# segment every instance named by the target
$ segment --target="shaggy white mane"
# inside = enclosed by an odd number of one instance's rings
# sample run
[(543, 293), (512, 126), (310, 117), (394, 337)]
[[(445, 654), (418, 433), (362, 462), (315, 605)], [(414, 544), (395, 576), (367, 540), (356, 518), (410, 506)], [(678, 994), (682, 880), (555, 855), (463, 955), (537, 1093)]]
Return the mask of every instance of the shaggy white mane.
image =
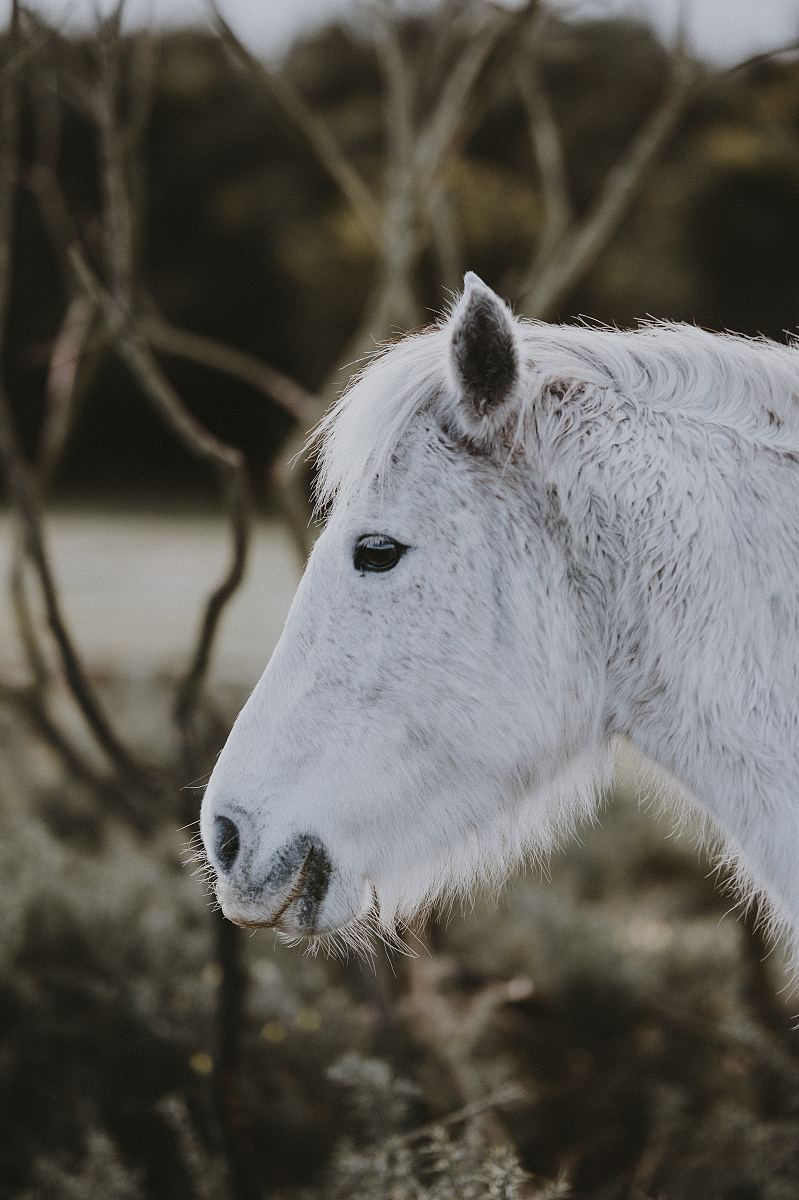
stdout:
[[(518, 330), (524, 357), (523, 407), (513, 439), (529, 437), (535, 423), (526, 419), (542, 395), (552, 387), (610, 392), (647, 408), (722, 428), (746, 442), (781, 453), (799, 454), (799, 346), (706, 331), (691, 325), (652, 321), (630, 332), (603, 327), (552, 325), (542, 322), (518, 321)], [(386, 347), (370, 360), (316, 428), (307, 445), (318, 462), (317, 503), (321, 510), (336, 500), (346, 503), (368, 480), (384, 474), (397, 447), (417, 413), (451, 403), (452, 382), (448, 368), (450, 331), (446, 322)]]

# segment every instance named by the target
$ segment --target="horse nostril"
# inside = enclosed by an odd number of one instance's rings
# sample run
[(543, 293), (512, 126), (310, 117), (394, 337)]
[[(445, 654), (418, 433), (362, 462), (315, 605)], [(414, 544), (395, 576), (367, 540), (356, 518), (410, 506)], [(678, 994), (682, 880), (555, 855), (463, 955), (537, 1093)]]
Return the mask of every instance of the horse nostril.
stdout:
[(240, 840), (238, 828), (232, 820), (223, 816), (215, 816), (214, 821), (214, 845), (215, 855), (220, 868), (225, 873), (229, 872), (233, 866), (239, 853), (240, 847)]

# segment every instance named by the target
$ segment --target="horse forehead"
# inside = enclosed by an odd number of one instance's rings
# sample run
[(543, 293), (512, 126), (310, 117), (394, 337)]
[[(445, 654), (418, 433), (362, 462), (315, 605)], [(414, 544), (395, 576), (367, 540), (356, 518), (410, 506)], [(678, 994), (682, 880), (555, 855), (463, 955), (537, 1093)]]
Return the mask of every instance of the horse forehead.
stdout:
[(432, 412), (424, 411), (415, 417), (383, 460), (380, 469), (366, 473), (358, 486), (347, 492), (335, 502), (328, 516), (328, 525), (348, 532), (360, 524), (366, 528), (392, 518), (406, 518), (408, 530), (467, 524), (475, 529), (480, 523), (479, 510), (502, 508), (507, 516), (522, 504), (529, 485), (519, 486), (518, 471), (508, 464), (497, 464), (479, 451), (451, 437)]
[(441, 493), (454, 483), (453, 471), (458, 474), (458, 460), (460, 456), (454, 446), (447, 447), (442, 431), (436, 429), (432, 422), (415, 420), (377, 466), (367, 459), (365, 472), (355, 487), (348, 488), (333, 506), (331, 517), (345, 514), (350, 517), (380, 511), (396, 510), (398, 506), (410, 509), (426, 503), (434, 493)]
[(373, 479), (370, 485), (372, 495), (384, 495), (394, 490), (399, 494), (410, 494), (423, 500), (433, 493), (451, 492), (456, 493), (473, 492), (477, 494), (489, 479), (498, 482), (500, 474), (484, 455), (453, 439), (432, 415), (421, 414), (411, 424), (390, 455), (383, 474)]
[(456, 471), (464, 465), (465, 451), (451, 440), (431, 414), (426, 412), (416, 415), (394, 447), (386, 464), (387, 476), (416, 475), (427, 476), (436, 471), (444, 482), (446, 480), (440, 475), (442, 466), (446, 464)]

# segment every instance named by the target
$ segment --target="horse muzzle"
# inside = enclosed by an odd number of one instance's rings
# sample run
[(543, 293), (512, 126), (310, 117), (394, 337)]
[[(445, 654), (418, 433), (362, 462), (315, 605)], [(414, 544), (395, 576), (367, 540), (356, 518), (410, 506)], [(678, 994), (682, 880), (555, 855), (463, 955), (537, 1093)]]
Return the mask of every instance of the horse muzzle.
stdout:
[(216, 873), (216, 893), (224, 916), (237, 925), (252, 928), (274, 928), (295, 936), (310, 935), (338, 926), (353, 915), (327, 850), (319, 838), (308, 834), (296, 834), (266, 858), (261, 854), (243, 813), (231, 812), (213, 816), (210, 830), (205, 834), (206, 850)]

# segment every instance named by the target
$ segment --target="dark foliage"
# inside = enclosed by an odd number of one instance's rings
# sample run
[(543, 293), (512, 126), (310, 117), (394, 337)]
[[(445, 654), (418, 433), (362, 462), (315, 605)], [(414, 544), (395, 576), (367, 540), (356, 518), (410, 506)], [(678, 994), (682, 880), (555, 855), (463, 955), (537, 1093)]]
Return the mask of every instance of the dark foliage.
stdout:
[[(145, 143), (143, 223), (139, 250), (148, 290), (173, 322), (250, 350), (314, 389), (325, 378), (358, 322), (374, 271), (372, 249), (315, 156), (272, 97), (249, 84), (215, 39), (196, 32), (167, 35), (160, 49)], [(699, 101), (683, 132), (644, 190), (641, 201), (587, 280), (559, 307), (562, 320), (582, 314), (623, 324), (648, 313), (780, 338), (798, 320), (799, 269), (795, 215), (799, 193), (799, 67), (768, 64), (713, 88)], [(645, 27), (617, 21), (553, 27), (546, 44), (545, 76), (564, 135), (575, 205), (585, 206), (658, 97), (666, 72), (666, 54)], [(462, 230), (464, 262), (511, 296), (538, 231), (540, 206), (524, 116), (511, 72), (490, 70), (486, 95), (461, 158), (451, 167), (451, 185)], [(61, 489), (72, 492), (96, 485), (122, 494), (132, 488), (204, 492), (199, 470), (161, 428), (123, 371), (105, 361), (89, 388), (60, 477)], [(376, 179), (383, 151), (381, 79), (369, 45), (336, 28), (296, 47), (283, 67), (367, 178)], [(61, 312), (61, 283), (32, 195), (21, 189), (8, 370), (22, 431), (31, 447), (38, 429), (46, 345), (56, 332)], [(35, 140), (33, 111), (43, 87), (54, 89), (64, 130), (59, 172), (79, 230), (91, 246), (98, 205), (95, 136), (70, 99), (66, 70), (90, 72), (87, 46), (72, 44), (66, 63), (64, 42), (56, 42), (28, 73), (25, 147), (31, 156)], [(274, 455), (288, 428), (286, 416), (240, 383), (170, 359), (167, 370), (206, 426), (244, 448), (257, 474)], [(452, 65), (418, 20), (405, 30), (407, 46), (434, 79)], [(439, 275), (423, 255), (417, 270), (419, 320), (442, 305)]]

